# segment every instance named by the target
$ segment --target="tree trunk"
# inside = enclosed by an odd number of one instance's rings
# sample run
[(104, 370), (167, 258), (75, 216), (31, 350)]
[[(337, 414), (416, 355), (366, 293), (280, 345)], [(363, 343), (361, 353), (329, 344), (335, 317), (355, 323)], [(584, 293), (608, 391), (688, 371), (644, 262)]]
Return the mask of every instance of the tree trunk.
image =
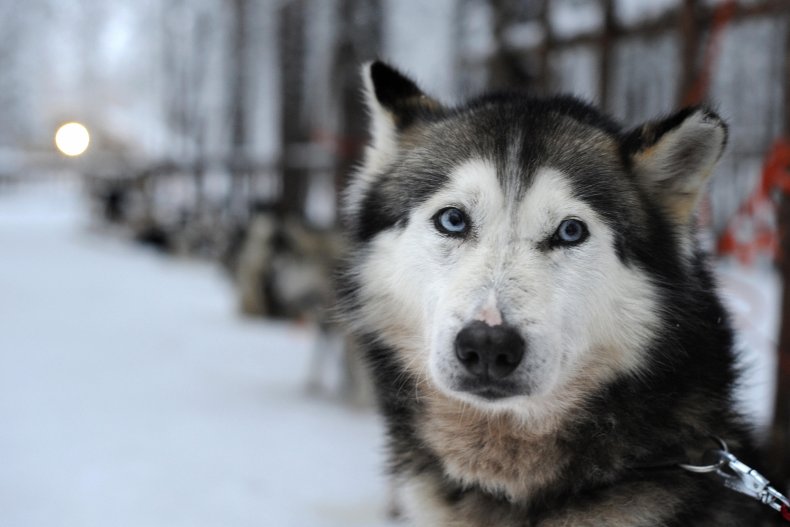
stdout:
[[(335, 51), (333, 72), (337, 72), (336, 82), (332, 88), (339, 98), (338, 109), (339, 113), (338, 136), (334, 138), (335, 163), (334, 174), (334, 185), (338, 191), (345, 188), (348, 176), (360, 158), (368, 135), (368, 117), (363, 104), (360, 65), (375, 58), (375, 50), (380, 49), (381, 22), (382, 17), (380, 0), (341, 0), (339, 13), (340, 40)], [(340, 206), (338, 193), (336, 206)]]
[[(687, 100), (696, 80), (700, 38), (700, 29), (697, 22), (697, 0), (684, 0), (679, 12), (679, 36), (681, 43), (681, 75), (676, 98), (679, 106), (684, 104)], [(701, 101), (693, 101), (697, 104)]]
[(230, 125), (230, 159), (228, 164), (231, 180), (231, 187), (229, 197), (229, 205), (232, 210), (239, 206), (244, 199), (244, 178), (248, 168), (246, 121), (247, 106), (246, 102), (247, 68), (246, 54), (247, 50), (247, 28), (248, 4), (247, 0), (229, 0), (232, 13), (231, 50), (231, 66), (228, 110)]
[(616, 22), (614, 14), (614, 0), (601, 0), (601, 4), (604, 15), (604, 26), (599, 45), (599, 73), (598, 94), (601, 107), (606, 109), (611, 107), (608, 100), (610, 84), (609, 81), (612, 58), (612, 50), (618, 28)]
[(282, 110), (281, 115), (281, 138), (282, 142), (281, 155), (282, 191), (278, 208), (279, 214), (303, 217), (309, 181), (308, 159), (302, 157), (310, 138), (303, 114), (304, 102), (304, 47), (305, 6), (303, 0), (295, 0), (282, 7), (279, 19), (279, 28), (281, 87)]
[(520, 89), (535, 89), (536, 77), (525, 65), (521, 52), (514, 49), (507, 40), (507, 31), (515, 22), (522, 22), (521, 17), (524, 6), (521, 2), (510, 0), (490, 0), (491, 5), (494, 15), (493, 35), (496, 47), (496, 51), (490, 56), (487, 66), (488, 74), (488, 89), (493, 90)]

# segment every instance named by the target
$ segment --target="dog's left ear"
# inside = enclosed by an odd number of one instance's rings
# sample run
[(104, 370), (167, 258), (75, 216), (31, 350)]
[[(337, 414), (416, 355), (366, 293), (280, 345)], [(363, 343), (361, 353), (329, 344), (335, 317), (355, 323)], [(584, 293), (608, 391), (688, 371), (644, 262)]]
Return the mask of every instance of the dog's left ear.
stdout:
[(386, 157), (397, 149), (399, 136), (403, 131), (416, 122), (441, 112), (443, 108), (439, 102), (428, 96), (409, 78), (391, 66), (381, 61), (364, 64), (362, 73), (363, 77), (365, 98), (370, 115), (371, 146), (379, 156)]
[(667, 118), (643, 124), (627, 134), (623, 143), (625, 154), (630, 160), (634, 171), (649, 193), (655, 196), (676, 223), (686, 225), (690, 222), (706, 183), (727, 142), (727, 124), (716, 114), (705, 107), (691, 107), (680, 111)]

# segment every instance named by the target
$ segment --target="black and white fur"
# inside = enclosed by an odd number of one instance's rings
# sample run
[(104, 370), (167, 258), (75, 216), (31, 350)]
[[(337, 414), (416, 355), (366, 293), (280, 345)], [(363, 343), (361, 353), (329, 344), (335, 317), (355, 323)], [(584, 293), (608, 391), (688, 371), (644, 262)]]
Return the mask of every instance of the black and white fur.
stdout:
[[(702, 107), (689, 108), (628, 131), (592, 107), (572, 97), (534, 98), (515, 93), (484, 96), (457, 107), (448, 107), (425, 95), (412, 80), (380, 61), (363, 68), (372, 138), (363, 163), (346, 190), (345, 217), (351, 248), (341, 290), (349, 325), (365, 346), (388, 429), (392, 471), (403, 487), (407, 517), (420, 526), (753, 526), (751, 503), (711, 478), (677, 469), (678, 462), (698, 460), (717, 435), (738, 451), (751, 447), (747, 429), (733, 408), (732, 391), (737, 376), (731, 326), (695, 237), (694, 211), (705, 184), (727, 141), (727, 126), (712, 110)], [(519, 349), (514, 358), (495, 347), (502, 334)], [(483, 336), (472, 344), (472, 363), (464, 353), (469, 327)], [(469, 365), (492, 352), (489, 370)], [(511, 364), (494, 376), (494, 361)], [(566, 220), (580, 237), (570, 243)], [(456, 211), (449, 224), (442, 211)]]

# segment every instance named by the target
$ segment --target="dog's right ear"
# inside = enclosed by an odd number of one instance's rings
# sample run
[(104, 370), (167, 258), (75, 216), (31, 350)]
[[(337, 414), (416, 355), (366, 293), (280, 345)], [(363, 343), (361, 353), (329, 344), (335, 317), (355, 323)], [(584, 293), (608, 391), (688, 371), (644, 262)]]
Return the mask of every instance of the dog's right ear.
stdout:
[(434, 115), (442, 110), (441, 104), (424, 94), (416, 83), (392, 67), (379, 60), (363, 65), (363, 76), (365, 97), (371, 120), (370, 130), (372, 139), (371, 146), (379, 156), (393, 153), (397, 148), (398, 134), (420, 119)]
[(628, 133), (624, 141), (624, 150), (644, 188), (659, 201), (677, 224), (688, 225), (714, 167), (727, 144), (727, 125), (716, 113), (705, 107), (689, 107), (662, 119), (648, 122)]

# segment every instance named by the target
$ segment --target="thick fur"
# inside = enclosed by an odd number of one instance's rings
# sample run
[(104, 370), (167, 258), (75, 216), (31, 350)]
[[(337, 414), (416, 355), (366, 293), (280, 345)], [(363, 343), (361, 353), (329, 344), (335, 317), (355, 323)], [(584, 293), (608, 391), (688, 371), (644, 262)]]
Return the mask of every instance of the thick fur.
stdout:
[[(345, 220), (352, 248), (341, 288), (350, 328), (365, 345), (388, 430), (392, 471), (402, 485), (407, 516), (420, 526), (734, 526), (755, 524), (751, 501), (723, 487), (715, 478), (686, 473), (676, 463), (700, 460), (716, 435), (740, 453), (750, 450), (749, 431), (733, 409), (732, 390), (737, 379), (731, 326), (694, 233), (694, 210), (703, 187), (726, 142), (726, 124), (708, 108), (691, 108), (628, 131), (585, 103), (571, 97), (533, 98), (518, 94), (490, 95), (451, 109), (422, 93), (414, 82), (380, 61), (363, 68), (373, 136), (363, 164), (346, 191)], [(480, 395), (453, 351), (457, 333), (472, 321), (515, 327), (528, 348), (518, 368), (497, 386), (497, 396)], [(462, 238), (437, 232), (436, 214), (448, 206), (465, 210), (471, 227)], [(584, 221), (590, 236), (576, 246), (557, 245), (555, 230), (567, 217)]]

